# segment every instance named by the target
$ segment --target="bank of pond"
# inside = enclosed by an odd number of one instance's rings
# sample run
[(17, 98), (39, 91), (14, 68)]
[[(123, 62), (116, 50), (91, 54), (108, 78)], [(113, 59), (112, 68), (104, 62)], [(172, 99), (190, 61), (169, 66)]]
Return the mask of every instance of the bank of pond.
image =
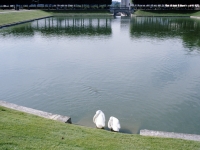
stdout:
[(0, 149), (49, 149), (53, 147), (53, 149), (75, 149), (79, 148), (90, 149), (110, 149), (108, 150), (117, 149), (131, 149), (138, 150), (147, 148), (151, 150), (158, 149), (167, 149), (178, 150), (191, 149), (196, 150), (200, 148), (200, 142), (191, 141), (176, 139), (165, 138), (147, 137), (132, 134), (126, 134), (113, 132), (80, 126), (75, 125), (71, 124), (66, 124), (51, 120), (42, 118), (29, 114), (13, 110), (0, 106), (0, 115), (1, 113), (0, 122)]
[[(78, 36), (100, 36), (111, 37), (112, 33), (111, 23), (113, 18), (106, 18), (102, 17), (98, 18), (85, 18), (75, 17), (52, 17), (44, 18), (42, 22), (38, 20), (31, 24), (25, 24), (27, 25), (22, 24), (4, 31), (4, 36), (10, 36), (8, 35), (19, 36), (19, 35), (26, 36), (34, 36), (34, 32), (39, 32), (45, 36), (65, 35)], [(196, 35), (200, 35), (200, 22), (194, 22), (193, 19), (187, 18), (182, 19), (174, 17), (173, 18), (163, 17), (134, 17), (129, 21), (131, 22), (130, 27), (130, 36), (133, 38), (138, 38), (146, 36), (146, 37), (165, 38), (170, 38), (181, 37), (184, 42), (186, 47), (195, 46), (200, 47), (200, 43)], [(189, 28), (191, 29), (189, 31), (185, 30)], [(147, 25), (151, 24), (151, 26)], [(187, 33), (190, 32), (190, 34)], [(123, 19), (122, 22), (123, 24)]]

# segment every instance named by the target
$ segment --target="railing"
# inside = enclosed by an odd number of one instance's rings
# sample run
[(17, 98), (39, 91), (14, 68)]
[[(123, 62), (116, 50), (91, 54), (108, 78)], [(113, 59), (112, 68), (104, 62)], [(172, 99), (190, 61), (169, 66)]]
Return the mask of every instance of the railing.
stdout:
[(129, 10), (129, 7), (110, 7), (110, 10), (119, 9)]

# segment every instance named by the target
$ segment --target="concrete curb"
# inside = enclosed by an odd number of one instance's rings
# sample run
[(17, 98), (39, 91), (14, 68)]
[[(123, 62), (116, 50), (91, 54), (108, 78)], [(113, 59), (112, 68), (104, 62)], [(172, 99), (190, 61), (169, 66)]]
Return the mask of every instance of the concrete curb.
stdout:
[(190, 18), (200, 19), (200, 17), (198, 16), (190, 16)]
[(187, 134), (179, 133), (169, 132), (157, 131), (149, 130), (143, 129), (145, 130), (140, 130), (140, 135), (145, 136), (161, 137), (166, 138), (174, 138), (187, 140), (200, 141), (200, 135), (192, 134)]
[(72, 123), (71, 120), (71, 118), (67, 116), (63, 116), (56, 114), (54, 114), (38, 110), (26, 107), (21, 106), (11, 103), (9, 103), (5, 101), (0, 101), (0, 106), (2, 106), (12, 109), (27, 113), (39, 116), (45, 118), (54, 120), (66, 123)]
[(31, 22), (37, 20), (48, 18), (52, 17), (54, 16), (47, 16), (49, 17), (45, 17), (33, 19), (25, 21), (18, 22), (9, 24), (7, 24), (0, 26), (0, 29), (6, 27), (12, 26), (25, 23)]
[(156, 16), (158, 15), (152, 16), (154, 15), (150, 16), (152, 15), (147, 16), (143, 15), (134, 15), (134, 14), (131, 16), (138, 17), (159, 17), (157, 18), (162, 17), (167, 17), (171, 18), (169, 17), (174, 18), (179, 18), (177, 17), (184, 18), (189, 18), (191, 16)]
[(18, 10), (4, 11), (0, 12), (0, 14), (11, 13), (15, 12), (14, 13), (20, 12), (33, 11), (37, 11), (35, 10), (31, 10), (22, 9)]

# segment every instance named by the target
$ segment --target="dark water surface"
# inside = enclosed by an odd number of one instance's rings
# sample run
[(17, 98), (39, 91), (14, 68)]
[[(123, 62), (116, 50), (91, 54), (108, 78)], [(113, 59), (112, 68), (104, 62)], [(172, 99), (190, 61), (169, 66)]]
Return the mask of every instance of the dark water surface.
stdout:
[(146, 129), (196, 134), (200, 134), (200, 20), (185, 18), (150, 17), (124, 18), (72, 18), (61, 17), (57, 18), (50, 18), (19, 25), (7, 28), (0, 29), (0, 99), (6, 101), (33, 108), (49, 112), (70, 116), (73, 123), (91, 127), (95, 127), (92, 120), (96, 110), (100, 109), (106, 114), (106, 123), (111, 115), (117, 117), (120, 121), (122, 127), (121, 132), (134, 133), (138, 133), (140, 129)]

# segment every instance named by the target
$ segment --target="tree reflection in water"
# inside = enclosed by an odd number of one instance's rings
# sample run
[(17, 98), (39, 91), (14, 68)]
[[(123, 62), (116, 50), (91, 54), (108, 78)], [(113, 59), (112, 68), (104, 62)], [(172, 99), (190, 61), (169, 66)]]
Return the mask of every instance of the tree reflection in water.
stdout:
[(56, 35), (62, 36), (66, 35), (83, 36), (104, 36), (108, 37), (110, 36), (112, 32), (111, 27), (111, 18), (77, 18), (55, 17), (50, 17), (52, 18), (41, 19), (43, 20), (38, 20), (33, 22), (11, 27), (6, 30), (6, 33), (4, 30), (3, 34), (4, 36), (12, 34), (12, 35), (17, 36), (32, 36), (37, 32), (41, 33), (43, 36)]
[(188, 48), (189, 51), (193, 51), (193, 50), (197, 49), (197, 51), (200, 51), (200, 38), (199, 40), (200, 34), (200, 20), (197, 20), (188, 18), (164, 17), (136, 17), (131, 20), (131, 27), (130, 31), (132, 39), (133, 38), (139, 38), (148, 37), (162, 39), (171, 39), (179, 37), (183, 40), (183, 43), (184, 47)]

